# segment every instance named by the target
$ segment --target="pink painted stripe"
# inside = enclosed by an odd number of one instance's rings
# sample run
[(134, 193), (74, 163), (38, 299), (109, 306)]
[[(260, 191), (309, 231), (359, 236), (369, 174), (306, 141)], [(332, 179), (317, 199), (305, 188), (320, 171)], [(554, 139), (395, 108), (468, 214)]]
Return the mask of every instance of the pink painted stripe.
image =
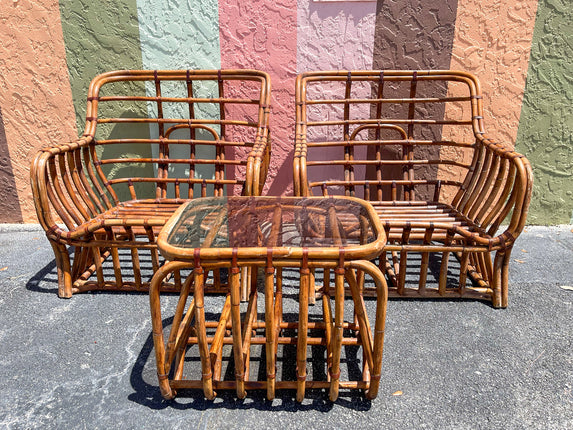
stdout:
[(245, 68), (261, 70), (270, 74), (272, 86), (272, 115), (271, 120), (272, 142), (272, 157), (265, 192), (278, 195), (292, 192), (292, 151), (294, 144), (294, 83), (296, 75), (296, 67), (297, 7), (296, 0), (232, 0), (219, 3), (221, 66), (224, 69)]
[(321, 2), (313, 0), (298, 0), (297, 73), (318, 70), (372, 70), (376, 14), (376, 1), (354, 2)]

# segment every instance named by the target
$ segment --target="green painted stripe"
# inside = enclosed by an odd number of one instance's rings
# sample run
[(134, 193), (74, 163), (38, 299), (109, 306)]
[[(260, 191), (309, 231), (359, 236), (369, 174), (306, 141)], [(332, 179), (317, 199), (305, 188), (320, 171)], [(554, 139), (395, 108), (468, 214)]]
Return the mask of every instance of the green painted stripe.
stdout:
[[(146, 69), (180, 70), (195, 69), (221, 69), (221, 62), (219, 35), (219, 16), (217, 0), (189, 0), (185, 2), (175, 2), (168, 0), (138, 0), (139, 31), (141, 42), (143, 65)], [(217, 82), (197, 82), (192, 86), (196, 96), (208, 98), (218, 96)], [(187, 97), (186, 82), (162, 83), (162, 92), (172, 97)], [(195, 113), (198, 118), (219, 119), (219, 107), (213, 104), (202, 104), (195, 106)], [(171, 118), (188, 118), (189, 112), (184, 104), (164, 104), (164, 116)], [(170, 156), (174, 158), (189, 158), (189, 147), (182, 145), (171, 145)], [(172, 165), (168, 174), (173, 177), (189, 177), (189, 168), (183, 165)], [(214, 166), (197, 166), (194, 176), (202, 178), (214, 178)], [(196, 147), (198, 158), (214, 158), (214, 147)], [(156, 96), (155, 83), (150, 82), (145, 86), (148, 96)], [(172, 138), (189, 138), (189, 131), (179, 130), (172, 134)], [(197, 130), (197, 137), (201, 139), (211, 139), (213, 135), (203, 130)], [(155, 117), (157, 113), (157, 104), (151, 101), (148, 105), (149, 114)], [(158, 126), (150, 125), (150, 133), (152, 137), (158, 137)], [(156, 156), (159, 150), (155, 146), (152, 150)], [(218, 134), (220, 129), (215, 127)], [(182, 192), (186, 192), (183, 185)], [(198, 185), (195, 191), (199, 192)]]
[[(103, 0), (95, 2), (88, 0), (60, 0), (60, 8), (67, 61), (78, 129), (82, 131), (85, 125), (86, 97), (90, 81), (98, 74), (107, 71), (121, 69), (142, 69), (142, 61), (136, 0)], [(149, 147), (129, 145), (108, 145), (103, 148), (99, 146), (98, 151), (101, 158), (119, 158), (126, 155), (148, 157), (152, 154)], [(109, 178), (133, 176), (149, 176), (154, 174), (151, 166), (140, 166), (118, 165), (109, 167), (107, 173)], [(120, 127), (100, 127), (96, 137), (110, 133), (112, 138), (132, 137), (149, 138), (148, 127), (139, 127), (127, 129)], [(130, 116), (148, 116), (144, 105), (138, 107), (115, 104), (107, 109), (105, 104), (100, 104), (100, 113), (106, 116), (124, 116), (128, 110)], [(145, 95), (144, 84), (137, 83), (116, 93)], [(129, 199), (128, 189), (118, 189), (118, 196), (122, 199)], [(150, 183), (144, 192), (153, 195), (153, 187)]]
[(189, 0), (185, 2), (175, 2), (168, 0), (138, 0), (137, 4), (139, 28), (143, 64), (146, 69), (219, 69), (221, 64), (220, 54), (218, 0)]
[(534, 179), (533, 196), (528, 219), (529, 224), (550, 224), (573, 223), (573, 77), (573, 7), (567, 1), (539, 0), (526, 85), (516, 143), (517, 150), (525, 154), (533, 165)]
[(141, 69), (142, 67), (136, 0), (104, 0), (95, 2), (88, 0), (60, 0), (60, 8), (68, 68), (78, 127), (78, 130), (84, 130), (85, 121), (86, 97), (90, 81), (98, 74), (107, 71), (121, 69)]

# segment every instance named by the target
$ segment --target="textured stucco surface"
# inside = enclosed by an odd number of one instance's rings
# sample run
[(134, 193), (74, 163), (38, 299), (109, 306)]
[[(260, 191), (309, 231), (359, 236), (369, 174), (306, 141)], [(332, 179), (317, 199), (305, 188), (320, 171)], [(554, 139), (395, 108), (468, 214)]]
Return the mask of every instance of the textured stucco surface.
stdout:
[[(521, 106), (525, 85), (529, 56), (537, 6), (537, 0), (525, 0), (509, 2), (501, 2), (497, 0), (458, 0), (458, 8), (450, 69), (463, 70), (475, 74), (480, 81), (483, 95), (485, 128), (489, 137), (514, 146), (518, 128)], [(471, 163), (471, 153), (458, 148), (443, 147), (442, 156), (462, 160), (467, 163)], [(471, 133), (465, 133), (448, 126), (444, 128), (444, 136), (455, 140), (472, 141)], [(458, 180), (463, 179), (464, 171), (452, 166), (440, 166), (439, 176), (453, 178)], [(450, 118), (462, 118), (461, 105), (449, 105), (445, 115)], [(450, 86), (448, 95), (452, 96), (468, 94), (458, 94), (454, 86)], [(468, 118), (471, 112), (467, 111), (462, 114)]]
[(567, 0), (540, 0), (538, 7), (526, 87), (517, 139), (517, 149), (525, 154), (532, 163), (535, 178), (532, 201), (528, 222), (538, 224), (555, 224), (572, 222), (573, 213), (573, 4)]
[(250, 68), (266, 71), (271, 75), (272, 91), (271, 112), (272, 156), (265, 191), (271, 194), (291, 193), (292, 187), (292, 153), (294, 146), (294, 81), (296, 76), (297, 10), (296, 0), (232, 0), (219, 2), (221, 62), (223, 68)]
[(219, 27), (218, 4), (216, 0), (192, 0), (175, 2), (168, 0), (138, 0), (137, 5), (142, 58), (144, 68), (151, 69), (177, 70), (182, 69), (220, 69)]
[[(481, 78), (484, 98), (486, 132), (493, 138), (513, 144), (532, 161), (535, 177), (534, 194), (528, 223), (569, 223), (573, 216), (573, 176), (572, 113), (573, 4), (568, 0), (540, 0), (523, 0), (505, 2), (497, 0), (449, 0), (442, 2), (384, 0), (379, 2), (294, 0), (199, 1), (144, 0), (58, 1), (9, 0), (0, 2), (0, 27), (4, 36), (0, 45), (0, 102), (4, 132), (0, 172), (6, 192), (2, 196), (10, 209), (0, 209), (0, 222), (18, 219), (18, 211), (24, 223), (36, 220), (29, 182), (29, 167), (35, 153), (43, 144), (70, 141), (83, 132), (86, 94), (90, 80), (100, 72), (116, 69), (163, 68), (254, 68), (270, 72), (273, 88), (271, 124), (273, 139), (273, 154), (266, 191), (273, 194), (290, 193), (292, 180), (292, 152), (294, 137), (294, 78), (298, 72), (314, 69), (406, 69), (449, 68), (467, 70)], [(106, 156), (151, 155), (151, 150), (119, 148)], [(435, 132), (445, 137), (466, 138), (446, 127)], [(441, 149), (440, 157), (463, 159), (465, 154)], [(110, 168), (112, 175), (130, 175), (130, 167), (123, 168)], [(445, 112), (447, 118), (463, 114), (456, 106)], [(456, 171), (428, 172), (442, 177)], [(121, 137), (120, 130), (110, 130), (115, 137)], [(146, 138), (150, 130), (138, 130)], [(136, 91), (146, 93), (143, 84)], [(147, 116), (145, 105), (139, 113)]]
[(90, 82), (97, 74), (112, 70), (123, 69), (142, 69), (142, 63), (136, 1), (132, 0), (121, 1), (115, 0), (105, 0), (98, 2), (92, 2), (88, 0), (66, 0), (60, 2), (60, 6), (69, 73), (76, 115), (78, 130), (82, 131), (85, 124), (85, 115), (87, 91)]
[[(174, 2), (166, 0), (139, 0), (137, 3), (143, 68), (153, 70), (221, 69), (220, 57), (218, 4), (216, 0), (192, 0), (185, 2)], [(194, 92), (205, 97), (217, 96), (216, 84), (208, 84), (194, 83)], [(216, 105), (197, 105), (197, 116), (205, 118), (219, 118), (219, 113)], [(182, 105), (175, 106), (164, 104), (164, 116), (172, 118), (189, 116)], [(189, 149), (181, 145), (172, 145), (170, 149), (170, 158), (189, 158)], [(170, 96), (187, 97), (186, 85), (164, 86), (163, 91), (168, 91)], [(190, 169), (183, 165), (171, 165), (169, 175), (173, 177), (187, 177)], [(213, 177), (215, 169), (211, 166), (197, 166), (196, 177)], [(197, 157), (212, 157), (212, 148), (198, 147)], [(146, 86), (147, 96), (156, 96), (155, 85), (150, 81)], [(150, 102), (148, 106), (149, 112), (154, 118), (157, 114), (157, 104)], [(157, 137), (159, 133), (157, 125), (150, 125), (150, 133), (151, 137)], [(198, 134), (201, 139), (210, 139), (211, 134), (200, 130)], [(186, 131), (178, 134), (173, 134), (173, 137), (188, 138), (190, 134)], [(153, 146), (152, 151), (153, 158), (158, 156), (158, 146)]]
[[(374, 38), (376, 2), (318, 2), (314, 0), (298, 0), (297, 46), (297, 73), (319, 70), (367, 70), (372, 69)], [(343, 118), (343, 105), (316, 105), (306, 111), (310, 120), (318, 120)], [(308, 87), (308, 98), (343, 97), (344, 90), (343, 85), (316, 84)], [(344, 178), (344, 167), (317, 166), (308, 170), (309, 181)], [(307, 141), (338, 139), (342, 139), (342, 127), (320, 127), (307, 129)], [(331, 160), (339, 158), (338, 148), (331, 148), (308, 153), (310, 160)], [(369, 97), (370, 87), (358, 84), (353, 86), (351, 97), (364, 98)], [(365, 118), (369, 116), (369, 105), (352, 106), (352, 118)], [(364, 176), (364, 168), (358, 167), (355, 173), (358, 177)]]
[(0, 194), (0, 211), (1, 221), (13, 223), (22, 221), (22, 216), (14, 179), (9, 150), (6, 138), (5, 130), (2, 117), (2, 112), (0, 108), (0, 190), (3, 190)]
[[(377, 2), (373, 65), (374, 69), (422, 69), (448, 69), (450, 64), (458, 2), (454, 0), (448, 0), (441, 2), (431, 2), (420, 0), (411, 0), (405, 1), (392, 0)], [(436, 159), (440, 158), (440, 148), (436, 146), (420, 146), (414, 149), (416, 158)], [(440, 104), (427, 105), (426, 115), (434, 119), (442, 119), (444, 114), (444, 106)], [(416, 177), (437, 178), (437, 165), (415, 170)], [(427, 95), (438, 97), (446, 95), (447, 90), (444, 85), (426, 86)], [(422, 137), (434, 139), (439, 139), (442, 131), (440, 126), (422, 130)], [(433, 189), (418, 189), (417, 198), (426, 199), (432, 195)], [(386, 178), (398, 178), (402, 169), (397, 167), (387, 170)], [(396, 149), (387, 148), (383, 157), (401, 158)], [(402, 118), (407, 117), (407, 106), (403, 105), (394, 115)]]
[(474, 74), (480, 79), (484, 100), (484, 120), (488, 134), (495, 139), (514, 145), (519, 122), (520, 110), (526, 79), (529, 56), (537, 6), (537, 0), (526, 0), (502, 2), (495, 0), (458, 0), (458, 11), (451, 63), (451, 69), (468, 71)]
[[(13, 183), (20, 203), (22, 218), (24, 222), (37, 222), (29, 179), (29, 170), (32, 159), (41, 147), (51, 143), (64, 142), (74, 138), (76, 134), (72, 102), (66, 65), (60, 18), (57, 0), (48, 0), (40, 2), (25, 0), (0, 2), (0, 25), (2, 36), (0, 47), (0, 103), (8, 150), (0, 161), (3, 172), (7, 172), (9, 162), (14, 176)], [(0, 222), (9, 222), (13, 216), (0, 211)], [(2, 194), (13, 194), (13, 192), (3, 190)]]
[(374, 54), (373, 64), (375, 69), (443, 69), (449, 67), (453, 40), (458, 0), (448, 0), (441, 2), (432, 2), (421, 0), (390, 0), (377, 2)]
[[(136, 0), (123, 1), (109, 0), (94, 2), (87, 0), (67, 0), (61, 2), (60, 6), (69, 73), (78, 130), (84, 130), (87, 93), (90, 82), (97, 74), (112, 70), (125, 69), (142, 69), (142, 62)], [(141, 146), (113, 145), (97, 149), (102, 158), (118, 158), (137, 155), (151, 156), (151, 148)], [(151, 165), (136, 166), (137, 174), (132, 166), (123, 164), (115, 166), (108, 165), (106, 171), (109, 179), (128, 176), (150, 176), (154, 173)], [(114, 138), (131, 137), (149, 138), (149, 131), (140, 127), (130, 129), (120, 126), (113, 128), (100, 128), (101, 133), (95, 137), (103, 138), (110, 136)], [(148, 116), (144, 107), (123, 107), (119, 104), (108, 105), (100, 104), (100, 114), (110, 116)], [(141, 95), (145, 95), (144, 84), (138, 84), (124, 90), (116, 90), (116, 94), (131, 94), (135, 91)], [(125, 187), (117, 191), (120, 199), (128, 199), (129, 193)], [(150, 185), (145, 192), (151, 194), (153, 190)], [(142, 174), (141, 169), (146, 169)]]
[(297, 28), (297, 73), (318, 70), (368, 70), (372, 68), (374, 37), (374, 27), (376, 7), (376, 2), (319, 2), (312, 0), (299, 0), (297, 10), (298, 19)]

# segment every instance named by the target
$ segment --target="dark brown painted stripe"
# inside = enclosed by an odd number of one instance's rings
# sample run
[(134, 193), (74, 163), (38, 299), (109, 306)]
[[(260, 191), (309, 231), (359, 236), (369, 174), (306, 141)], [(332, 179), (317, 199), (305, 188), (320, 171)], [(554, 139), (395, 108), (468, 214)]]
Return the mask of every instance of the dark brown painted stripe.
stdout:
[(7, 142), (1, 108), (0, 111), (0, 187), (2, 191), (0, 194), (0, 223), (19, 223), (23, 222), (21, 210), (13, 172), (12, 165)]
[[(373, 60), (373, 69), (378, 70), (390, 69), (403, 70), (449, 69), (452, 53), (458, 0), (431, 1), (423, 0), (391, 1), (378, 0), (376, 14)], [(447, 86), (440, 82), (433, 85), (425, 85), (418, 96), (431, 95), (442, 97), (447, 95)], [(439, 146), (430, 146), (416, 149), (416, 158), (439, 159)], [(439, 166), (430, 166), (414, 170), (417, 177), (436, 179)], [(444, 104), (428, 105), (427, 117), (443, 120), (445, 109)], [(423, 134), (423, 138), (441, 139), (442, 126), (437, 126)], [(404, 118), (408, 117), (408, 106), (404, 105), (399, 109), (384, 114)], [(431, 198), (433, 190), (418, 189), (416, 199)], [(385, 157), (400, 158), (399, 149), (388, 148)], [(387, 170), (387, 178), (400, 177), (399, 167), (396, 171)], [(372, 114), (376, 114), (374, 106)]]

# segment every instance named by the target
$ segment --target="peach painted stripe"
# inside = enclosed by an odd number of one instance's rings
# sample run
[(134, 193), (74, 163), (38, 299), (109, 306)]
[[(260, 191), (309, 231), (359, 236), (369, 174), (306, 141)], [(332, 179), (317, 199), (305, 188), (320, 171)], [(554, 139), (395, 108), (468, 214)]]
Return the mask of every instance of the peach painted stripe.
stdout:
[(279, 195), (292, 192), (292, 150), (294, 146), (294, 83), (296, 75), (296, 67), (297, 7), (296, 0), (286, 0), (278, 2), (274, 0), (231, 0), (219, 2), (221, 61), (221, 68), (250, 68), (265, 71), (271, 75), (272, 95), (271, 127), (272, 137), (272, 155), (267, 182), (264, 192)]
[(29, 169), (31, 161), (40, 147), (49, 143), (63, 142), (76, 138), (75, 114), (68, 76), (58, 0), (46, 0), (41, 2), (28, 0), (20, 0), (16, 2), (4, 1), (0, 2), (0, 20), (3, 24), (3, 39), (0, 45), (0, 56), (3, 60), (3, 68), (0, 77), (0, 102), (16, 188), (24, 222), (37, 222), (29, 180)]
[[(479, 78), (484, 99), (484, 119), (486, 134), (495, 140), (502, 141), (514, 146), (517, 133), (525, 85), (538, 0), (523, 0), (515, 2), (502, 2), (495, 0), (458, 0), (458, 11), (450, 69), (472, 72)], [(444, 135), (451, 138), (461, 138), (461, 136), (448, 135), (449, 130), (444, 127)], [(446, 116), (456, 116), (452, 109), (446, 109)], [(465, 162), (469, 162), (469, 154), (460, 154), (456, 156), (463, 156)], [(445, 169), (440, 165), (439, 177), (443, 177)], [(455, 95), (449, 90), (449, 96)]]
[(503, 140), (513, 145), (516, 138), (527, 73), (538, 0), (523, 0), (512, 2), (501, 2), (497, 0), (458, 0), (458, 12), (451, 64), (451, 69), (461, 69), (476, 74), (480, 80), (484, 95), (485, 121), (486, 131), (497, 140)]

